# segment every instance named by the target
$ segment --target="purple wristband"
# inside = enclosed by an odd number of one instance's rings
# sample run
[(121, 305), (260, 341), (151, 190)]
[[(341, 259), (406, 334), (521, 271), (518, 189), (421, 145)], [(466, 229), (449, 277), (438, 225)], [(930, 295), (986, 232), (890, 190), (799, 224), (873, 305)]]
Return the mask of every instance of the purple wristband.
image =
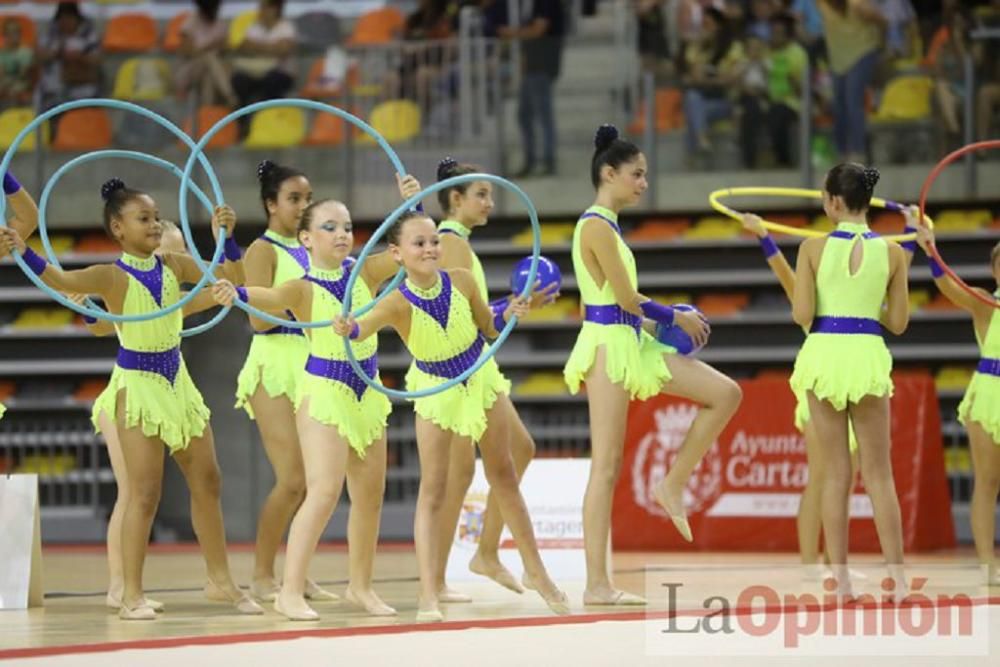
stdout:
[(360, 328), (359, 324), (355, 321), (349, 334), (349, 339), (354, 340), (358, 338), (360, 334)]
[(83, 321), (88, 325), (92, 325), (97, 323), (97, 318), (88, 315), (84, 315), (83, 317)]
[(39, 256), (34, 250), (27, 246), (22, 254), (22, 258), (32, 272), (39, 276), (42, 275), (48, 266), (48, 264), (45, 259)]
[(12, 173), (8, 172), (4, 173), (3, 182), (3, 189), (5, 196), (10, 196), (17, 193), (21, 188), (21, 186)]
[(223, 254), (226, 261), (232, 261), (234, 262), (242, 260), (242, 251), (233, 237), (227, 237), (224, 243)]
[[(905, 251), (912, 253), (916, 253), (917, 243), (915, 239), (909, 241), (901, 242), (900, 245)], [(907, 225), (904, 229), (904, 234), (914, 233), (918, 230), (914, 227)]]
[(661, 324), (669, 326), (673, 324), (674, 320), (674, 310), (672, 307), (663, 305), (652, 300), (648, 300), (640, 305), (641, 310), (646, 317)]
[(939, 278), (945, 275), (944, 271), (938, 262), (932, 257), (929, 260), (929, 265), (932, 277), (935, 279)]
[(769, 259), (780, 252), (779, 248), (774, 241), (768, 234), (758, 239), (766, 259)]
[(242, 286), (238, 286), (234, 289), (236, 289), (237, 296), (239, 300), (245, 303), (249, 303), (249, 297), (248, 292), (246, 288)]

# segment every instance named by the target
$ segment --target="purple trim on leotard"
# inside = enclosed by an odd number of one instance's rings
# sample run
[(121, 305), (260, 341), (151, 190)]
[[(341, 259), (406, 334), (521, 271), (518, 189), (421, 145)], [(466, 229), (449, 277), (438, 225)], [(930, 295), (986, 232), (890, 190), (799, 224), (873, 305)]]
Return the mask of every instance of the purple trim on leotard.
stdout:
[(310, 268), (310, 263), (308, 250), (303, 247), (292, 248), (267, 236), (261, 236), (259, 238), (285, 250), (300, 266), (307, 273)]
[[(304, 370), (312, 375), (340, 382), (349, 387), (360, 401), (368, 387), (364, 380), (354, 371), (348, 361), (323, 358), (310, 355)], [(374, 378), (377, 373), (377, 355), (373, 354), (372, 356), (359, 361), (361, 368), (369, 378)]]
[(156, 264), (152, 269), (145, 271), (136, 268), (125, 263), (122, 259), (118, 259), (115, 264), (134, 278), (144, 286), (149, 292), (158, 306), (162, 307), (163, 271), (163, 263), (160, 257), (156, 255), (155, 260)]
[(148, 352), (131, 350), (121, 347), (118, 352), (116, 365), (122, 369), (154, 373), (164, 377), (172, 386), (179, 371), (181, 360), (180, 348), (178, 347), (159, 352)]
[(433, 318), (443, 329), (447, 329), (450, 309), (452, 290), (451, 278), (445, 271), (439, 271), (442, 284), (440, 293), (432, 299), (426, 299), (417, 295), (409, 288), (405, 282), (399, 286), (399, 290), (408, 301), (415, 307), (419, 308)]

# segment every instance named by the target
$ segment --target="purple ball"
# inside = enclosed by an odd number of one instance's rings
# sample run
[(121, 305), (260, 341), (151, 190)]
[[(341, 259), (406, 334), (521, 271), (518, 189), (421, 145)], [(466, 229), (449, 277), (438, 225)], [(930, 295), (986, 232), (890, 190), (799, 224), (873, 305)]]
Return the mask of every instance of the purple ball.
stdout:
[[(561, 270), (552, 260), (540, 255), (535, 278), (539, 285), (538, 289), (545, 290), (555, 283), (556, 287), (554, 291), (558, 291), (561, 284)], [(530, 256), (519, 261), (512, 271), (510, 284), (512, 293), (519, 296), (523, 291), (528, 278), (532, 260)]]
[[(676, 325), (669, 325), (658, 324), (656, 330), (656, 337), (658, 341), (664, 344), (675, 348), (679, 354), (686, 356), (697, 353), (701, 348), (696, 349), (690, 336), (680, 327)], [(698, 309), (688, 304), (675, 304), (671, 307), (678, 311), (696, 312), (700, 314)]]

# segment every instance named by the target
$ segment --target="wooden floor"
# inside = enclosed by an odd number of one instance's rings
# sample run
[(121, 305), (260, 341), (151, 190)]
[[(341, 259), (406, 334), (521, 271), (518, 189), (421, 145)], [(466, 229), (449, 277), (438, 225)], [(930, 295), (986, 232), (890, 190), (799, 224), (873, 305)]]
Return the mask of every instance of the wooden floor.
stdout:
[[(210, 636), (290, 632), (289, 638), (302, 630), (345, 629), (347, 634), (363, 634), (383, 626), (407, 626), (415, 621), (417, 588), (415, 559), (411, 546), (381, 547), (376, 565), (377, 592), (401, 613), (395, 619), (371, 618), (343, 603), (316, 603), (322, 619), (314, 623), (291, 623), (268, 608), (265, 616), (241, 617), (224, 604), (203, 600), (204, 566), (197, 550), (189, 546), (154, 548), (146, 569), (147, 594), (165, 603), (166, 611), (156, 622), (124, 622), (103, 606), (107, 576), (104, 554), (96, 548), (47, 548), (44, 555), (45, 607), (40, 609), (0, 612), (0, 658), (16, 657), (17, 649), (48, 647), (77, 647), (68, 651), (87, 651), (84, 645)], [(684, 585), (675, 588), (678, 607), (700, 610), (707, 596), (731, 590), (735, 600), (737, 590), (752, 583), (773, 582), (788, 589), (792, 582), (815, 588), (817, 584), (803, 579), (794, 554), (755, 554), (675, 553), (671, 554), (619, 554), (614, 559), (616, 583), (624, 589), (650, 597), (648, 609), (582, 606), (583, 582), (558, 581), (570, 596), (574, 614), (602, 614), (602, 620), (614, 620), (610, 615), (621, 614), (623, 619), (638, 620), (649, 614), (665, 617), (670, 608), (662, 577)], [(482, 578), (452, 583), (453, 587), (473, 595), (474, 603), (446, 605), (446, 625), (499, 627), (501, 621), (514, 620), (510, 625), (532, 625), (527, 619), (545, 619), (551, 615), (537, 594), (515, 595)], [(348, 555), (342, 547), (326, 547), (315, 557), (312, 577), (334, 592), (343, 592)], [(253, 562), (250, 549), (236, 547), (231, 550), (231, 564), (238, 582), (246, 586)], [(945, 563), (970, 564), (971, 554), (964, 552), (920, 557), (920, 563), (930, 567)], [(877, 571), (876, 557), (859, 557), (857, 569)], [(986, 595), (1000, 596), (1000, 591), (983, 589)]]

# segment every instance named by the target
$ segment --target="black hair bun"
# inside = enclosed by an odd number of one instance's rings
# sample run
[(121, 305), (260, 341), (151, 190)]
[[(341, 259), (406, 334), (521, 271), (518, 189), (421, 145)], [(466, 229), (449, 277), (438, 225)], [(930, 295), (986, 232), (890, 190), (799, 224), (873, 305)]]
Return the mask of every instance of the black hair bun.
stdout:
[(440, 161), (437, 170), (437, 180), (439, 181), (447, 179), (452, 175), (459, 163), (452, 157), (448, 156)]
[(126, 188), (126, 184), (121, 179), (115, 178), (111, 178), (104, 183), (101, 187), (101, 196), (104, 201), (108, 201), (115, 192)]
[(863, 176), (866, 187), (870, 192), (874, 190), (880, 179), (880, 174), (879, 170), (873, 167), (865, 167), (863, 170)]
[(619, 136), (618, 128), (611, 124), (604, 124), (599, 127), (595, 135), (594, 143), (597, 150), (602, 151), (609, 147)]
[(275, 163), (265, 159), (258, 164), (256, 174), (259, 181), (263, 182), (267, 175), (273, 171), (276, 167)]

